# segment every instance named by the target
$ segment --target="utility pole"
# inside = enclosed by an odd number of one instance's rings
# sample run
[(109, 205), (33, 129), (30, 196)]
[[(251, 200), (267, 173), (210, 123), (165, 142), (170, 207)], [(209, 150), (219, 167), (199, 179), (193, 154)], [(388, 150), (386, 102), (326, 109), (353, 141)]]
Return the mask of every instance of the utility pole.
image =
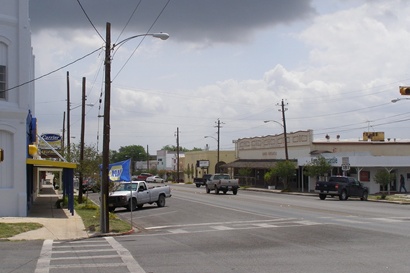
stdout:
[(67, 160), (70, 161), (71, 161), (70, 152), (70, 89), (69, 76), (69, 72), (67, 71), (67, 92)]
[(149, 148), (147, 144), (147, 172), (149, 172), (149, 157), (150, 159), (149, 153), (149, 149), (148, 151)]
[[(285, 111), (288, 110), (285, 106), (284, 100), (282, 98), (281, 105), (281, 110), (278, 110), (282, 112), (283, 125), (284, 133), (284, 138), (285, 150), (285, 154), (286, 162), (289, 158), (288, 153), (288, 151), (287, 135), (286, 126)], [(287, 106), (287, 103), (286, 104)]]
[(108, 204), (109, 182), (109, 153), (110, 131), (110, 105), (111, 83), (111, 34), (111, 25), (108, 21), (106, 24), (106, 34), (105, 57), (105, 88), (104, 111), (103, 138), (102, 168), (102, 176), (101, 199), (101, 215), (100, 224), (102, 233), (109, 233), (109, 221)]
[(219, 117), (216, 123), (217, 123), (217, 154), (217, 159), (216, 170), (214, 170), (218, 173), (220, 172), (220, 168), (219, 164), (220, 160), (220, 132), (221, 124), (223, 124), (223, 122), (220, 122), (220, 121)]
[(177, 183), (179, 183), (179, 129), (177, 126)]
[(64, 110), (63, 117), (63, 122), (62, 137), (62, 148), (63, 154), (64, 156), (65, 140), (65, 125), (66, 113)]
[[(84, 76), (82, 79), (82, 107), (81, 130), (80, 151), (80, 164), (83, 165), (84, 155), (84, 151), (85, 131), (85, 106), (86, 96), (86, 79)], [(79, 179), (79, 188), (78, 201), (81, 205), (82, 201), (83, 196), (83, 192), (82, 188), (83, 184), (83, 173), (80, 168)]]

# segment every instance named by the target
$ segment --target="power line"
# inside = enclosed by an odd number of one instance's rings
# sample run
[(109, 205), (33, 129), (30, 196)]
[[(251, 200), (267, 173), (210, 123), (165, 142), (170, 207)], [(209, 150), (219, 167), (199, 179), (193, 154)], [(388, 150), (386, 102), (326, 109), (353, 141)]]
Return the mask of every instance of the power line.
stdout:
[(96, 28), (95, 26), (89, 17), (85, 10), (80, 2), (80, 0), (77, 0), (77, 1), (83, 12), (92, 26), (100, 37), (101, 37), (101, 39), (105, 42), (104, 38), (103, 37)]
[(102, 49), (104, 47), (101, 47), (97, 49), (75, 60), (65, 65), (50, 72), (38, 77), (23, 83), (17, 85), (13, 87), (7, 89), (3, 92), (7, 92), (9, 91), (20, 87), (38, 80), (50, 75), (71, 65), (89, 56)]
[[(145, 40), (146, 36), (143, 36), (141, 40), (138, 44), (137, 46), (126, 61), (117, 73), (113, 78), (111, 82), (113, 82), (116, 78), (122, 71), (126, 65), (130, 60), (142, 43)], [(167, 2), (162, 9), (152, 24), (147, 31), (146, 34), (148, 34), (156, 23), (168, 5), (170, 1), (170, 0), (167, 1)]]
[(116, 44), (125, 30), (129, 23), (133, 17), (138, 8), (142, 1), (143, 0), (140, 0), (130, 16), (127, 22), (124, 27), (121, 31), (118, 37), (115, 42), (115, 44)]

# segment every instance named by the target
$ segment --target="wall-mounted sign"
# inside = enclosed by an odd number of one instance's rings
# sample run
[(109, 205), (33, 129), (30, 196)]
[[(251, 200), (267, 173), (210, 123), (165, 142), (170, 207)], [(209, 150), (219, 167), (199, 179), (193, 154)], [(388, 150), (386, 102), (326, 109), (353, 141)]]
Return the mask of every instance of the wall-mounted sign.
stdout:
[(62, 147), (62, 137), (58, 134), (42, 134), (40, 139), (39, 140), (39, 148), (44, 150), (48, 150), (52, 149), (49, 147), (51, 146), (55, 149), (61, 149)]
[(198, 160), (197, 163), (197, 167), (204, 168), (208, 168), (209, 166), (209, 160)]

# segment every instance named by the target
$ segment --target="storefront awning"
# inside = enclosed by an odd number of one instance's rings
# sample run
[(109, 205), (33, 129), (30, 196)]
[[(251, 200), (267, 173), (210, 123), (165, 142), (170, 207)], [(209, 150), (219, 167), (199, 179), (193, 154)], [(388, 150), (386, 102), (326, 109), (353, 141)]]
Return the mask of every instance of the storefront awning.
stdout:
[(34, 159), (28, 158), (27, 160), (26, 158), (26, 163), (32, 165), (36, 167), (48, 167), (61, 168), (74, 169), (78, 166), (76, 165), (78, 164), (74, 163), (60, 161), (44, 160)]

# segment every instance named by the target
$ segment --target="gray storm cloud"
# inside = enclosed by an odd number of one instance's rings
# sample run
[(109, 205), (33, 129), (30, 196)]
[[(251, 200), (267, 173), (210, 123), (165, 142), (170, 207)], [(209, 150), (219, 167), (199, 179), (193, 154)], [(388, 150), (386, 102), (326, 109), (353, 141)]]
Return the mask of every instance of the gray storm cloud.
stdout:
[[(123, 29), (130, 17), (131, 19), (127, 27), (127, 31), (138, 32), (146, 32), (163, 10), (152, 30), (172, 33), (173, 39), (190, 42), (206, 41), (213, 42), (241, 42), (246, 40), (259, 30), (279, 24), (287, 24), (300, 20), (305, 20), (316, 13), (309, 0), (205, 0), (201, 1), (189, 0), (147, 0), (143, 1), (131, 0), (81, 0), (80, 3), (100, 33), (104, 33), (105, 23), (110, 22), (113, 28), (119, 30)], [(31, 25), (33, 33), (46, 29), (93, 29), (77, 1), (37, 0), (30, 0), (30, 11)]]

